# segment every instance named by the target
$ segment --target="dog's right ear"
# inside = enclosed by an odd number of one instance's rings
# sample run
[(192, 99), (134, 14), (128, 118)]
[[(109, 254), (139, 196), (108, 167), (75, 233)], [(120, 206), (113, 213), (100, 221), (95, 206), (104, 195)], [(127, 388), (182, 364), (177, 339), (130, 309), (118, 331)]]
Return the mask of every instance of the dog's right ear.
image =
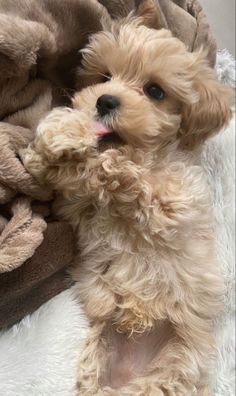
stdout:
[(167, 27), (165, 19), (161, 10), (156, 0), (135, 0), (136, 14), (136, 16), (140, 17), (143, 19), (143, 23), (146, 27), (154, 29), (158, 29), (165, 28)]

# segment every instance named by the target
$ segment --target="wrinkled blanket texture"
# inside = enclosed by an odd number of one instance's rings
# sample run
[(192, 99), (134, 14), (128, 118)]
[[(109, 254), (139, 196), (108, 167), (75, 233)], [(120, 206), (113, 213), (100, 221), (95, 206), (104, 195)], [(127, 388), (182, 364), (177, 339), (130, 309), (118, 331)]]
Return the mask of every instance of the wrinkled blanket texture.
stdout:
[[(28, 145), (33, 138), (39, 120), (54, 106), (69, 105), (76, 85), (76, 70), (79, 65), (81, 56), (79, 50), (85, 46), (90, 35), (102, 29), (101, 18), (109, 13), (112, 18), (124, 17), (137, 6), (141, 0), (17, 0), (0, 0), (0, 328), (12, 325), (27, 314), (31, 313), (44, 303), (70, 286), (70, 281), (66, 274), (67, 269), (73, 262), (76, 250), (73, 232), (70, 226), (54, 218), (51, 212), (53, 197), (52, 193), (39, 185), (24, 168), (20, 160), (19, 151)], [(185, 43), (189, 50), (193, 51), (203, 44), (208, 50), (209, 63), (214, 67), (216, 54), (216, 44), (208, 25), (205, 14), (197, 0), (156, 0), (159, 11), (160, 28), (168, 28)]]

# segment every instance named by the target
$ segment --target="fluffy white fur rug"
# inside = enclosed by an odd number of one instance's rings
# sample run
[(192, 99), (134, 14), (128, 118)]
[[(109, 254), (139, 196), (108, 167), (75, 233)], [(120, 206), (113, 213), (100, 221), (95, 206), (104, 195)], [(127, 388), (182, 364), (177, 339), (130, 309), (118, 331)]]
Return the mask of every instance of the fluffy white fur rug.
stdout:
[[(80, 308), (73, 299), (71, 291), (66, 291), (47, 303), (31, 316), (24, 319), (21, 323), (6, 331), (0, 333), (0, 396), (72, 396), (76, 375), (76, 365), (80, 346), (86, 335), (87, 323)], [(235, 331), (234, 312), (235, 291), (234, 286), (235, 240), (234, 235), (235, 175), (235, 142), (234, 138), (235, 126), (235, 119), (228, 128), (208, 143), (202, 157), (202, 163), (214, 192), (214, 201), (216, 220), (216, 230), (218, 237), (218, 252), (227, 288), (224, 313), (216, 321), (216, 332), (219, 349), (217, 372), (215, 378), (215, 396), (234, 396), (235, 351), (234, 346)], [(218, 54), (217, 70), (220, 78), (233, 86), (235, 82), (235, 65), (233, 59), (226, 50)]]
[(32, 315), (27, 317), (17, 325), (13, 326), (10, 330), (0, 333), (0, 396), (72, 396), (76, 375), (76, 367), (80, 345), (87, 333), (87, 323), (80, 308), (72, 298), (72, 292), (68, 290), (62, 293), (43, 306), (36, 312)]

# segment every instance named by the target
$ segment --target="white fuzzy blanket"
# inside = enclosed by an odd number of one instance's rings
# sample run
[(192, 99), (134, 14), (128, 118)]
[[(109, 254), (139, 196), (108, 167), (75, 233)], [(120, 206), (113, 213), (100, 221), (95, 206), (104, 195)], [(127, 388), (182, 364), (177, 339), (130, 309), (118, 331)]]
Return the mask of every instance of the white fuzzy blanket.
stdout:
[[(76, 377), (76, 367), (80, 345), (86, 336), (87, 324), (79, 306), (73, 300), (71, 291), (66, 291), (43, 306), (38, 311), (9, 330), (0, 333), (0, 396), (72, 396)], [(235, 310), (234, 266), (235, 262), (234, 214), (235, 198), (235, 137), (235, 118), (229, 127), (208, 143), (202, 157), (202, 163), (213, 189), (216, 221), (216, 230), (218, 237), (218, 252), (227, 289), (224, 314), (216, 319), (216, 332), (219, 349), (217, 372), (215, 378), (215, 396), (233, 396), (235, 384), (235, 350), (234, 346), (235, 330), (234, 314)], [(220, 78), (234, 86), (235, 76), (235, 65), (228, 52), (224, 51), (218, 55), (217, 70)]]

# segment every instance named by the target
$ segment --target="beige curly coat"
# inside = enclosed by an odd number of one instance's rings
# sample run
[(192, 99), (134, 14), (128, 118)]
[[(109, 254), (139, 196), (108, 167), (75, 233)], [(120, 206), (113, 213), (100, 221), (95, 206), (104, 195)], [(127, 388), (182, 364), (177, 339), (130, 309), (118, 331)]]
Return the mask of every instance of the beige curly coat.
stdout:
[[(167, 30), (152, 30), (142, 24), (153, 26), (155, 19), (155, 3), (151, 0), (140, 6), (139, 13), (143, 18), (129, 18), (121, 23), (109, 25), (109, 30), (94, 35), (84, 54), (83, 73), (89, 86), (74, 96), (74, 109), (64, 108), (54, 110), (40, 124), (35, 141), (23, 155), (25, 167), (39, 180), (51, 186), (58, 194), (57, 213), (71, 222), (77, 231), (80, 251), (80, 266), (74, 269), (73, 276), (78, 283), (78, 296), (92, 325), (79, 367), (78, 395), (130, 395), (143, 396), (211, 394), (209, 377), (215, 353), (212, 320), (221, 307), (223, 287), (215, 256), (215, 238), (212, 225), (211, 199), (201, 169), (196, 163), (196, 153), (202, 142), (228, 123), (231, 116), (229, 90), (217, 82), (213, 72), (207, 65), (203, 52), (188, 53), (184, 45)], [(120, 106), (112, 113), (98, 119), (97, 100), (105, 93), (119, 98)], [(165, 96), (156, 100), (149, 96), (146, 89), (148, 83), (159, 87)], [(119, 139), (110, 142), (98, 136), (115, 132)]]

